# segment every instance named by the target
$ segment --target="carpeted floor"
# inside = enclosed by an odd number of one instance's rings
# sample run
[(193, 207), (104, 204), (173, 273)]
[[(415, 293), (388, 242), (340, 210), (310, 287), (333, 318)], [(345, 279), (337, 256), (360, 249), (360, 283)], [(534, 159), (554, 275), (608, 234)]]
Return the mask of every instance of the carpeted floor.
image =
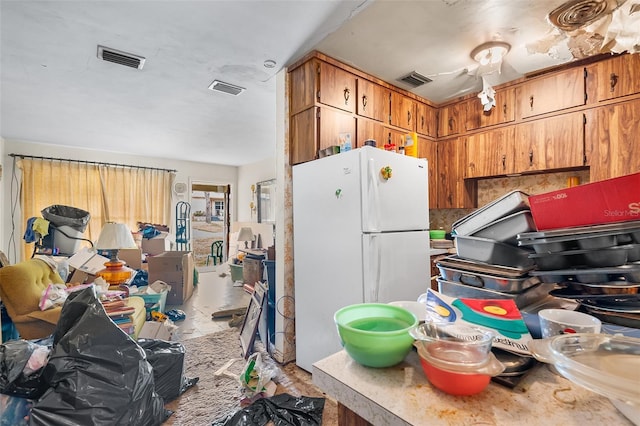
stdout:
[[(200, 377), (197, 385), (189, 389), (178, 398), (166, 404), (166, 408), (175, 412), (163, 425), (196, 426), (209, 425), (215, 420), (237, 411), (240, 407), (241, 389), (239, 382), (235, 379), (224, 375), (215, 375), (229, 360), (242, 357), (238, 329), (232, 328), (220, 332), (182, 341), (186, 351), (184, 375), (189, 378)], [(258, 343), (257, 348), (277, 373), (274, 380), (278, 385), (277, 393), (288, 393), (295, 396), (325, 397), (319, 389), (312, 384), (311, 375), (298, 368), (292, 363), (282, 366), (271, 360)], [(337, 406), (335, 401), (327, 397), (323, 414), (323, 425), (337, 425)], [(227, 370), (238, 377), (244, 366), (244, 360), (232, 364)]]

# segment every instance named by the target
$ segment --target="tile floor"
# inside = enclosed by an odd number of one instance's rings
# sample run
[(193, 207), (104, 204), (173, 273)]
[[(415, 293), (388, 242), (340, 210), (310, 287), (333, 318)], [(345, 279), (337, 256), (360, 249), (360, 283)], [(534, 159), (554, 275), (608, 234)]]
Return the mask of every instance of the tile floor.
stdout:
[(228, 321), (232, 318), (222, 318), (213, 320), (211, 315), (214, 311), (248, 307), (250, 295), (240, 287), (234, 287), (230, 275), (229, 265), (225, 263), (220, 265), (205, 267), (198, 267), (199, 276), (197, 285), (194, 290), (193, 295), (182, 305), (167, 305), (165, 310), (180, 309), (186, 313), (186, 319), (175, 323), (178, 328), (174, 333), (173, 340), (180, 341), (220, 331), (229, 328)]

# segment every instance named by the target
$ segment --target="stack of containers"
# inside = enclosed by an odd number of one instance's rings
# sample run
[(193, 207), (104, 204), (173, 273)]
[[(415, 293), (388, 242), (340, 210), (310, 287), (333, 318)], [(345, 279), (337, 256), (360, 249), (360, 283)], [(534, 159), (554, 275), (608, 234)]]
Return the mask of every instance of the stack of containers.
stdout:
[(517, 235), (518, 243), (521, 247), (533, 248), (534, 252), (528, 257), (535, 261), (538, 270), (530, 272), (544, 282), (557, 284), (561, 287), (550, 292), (553, 296), (578, 301), (586, 311), (604, 321), (616, 324), (640, 328), (640, 221), (626, 222), (525, 233)]
[(457, 256), (448, 256), (437, 263), (441, 276), (437, 279), (439, 291), (447, 296), (487, 299), (513, 299), (519, 309), (546, 298), (551, 287), (541, 283), (539, 278), (528, 273), (536, 266), (534, 260), (529, 257), (533, 250), (518, 246), (517, 236), (522, 233), (531, 232), (536, 229), (529, 209), (528, 195), (520, 191), (512, 191), (457, 221), (452, 225), (452, 233), (456, 240)]

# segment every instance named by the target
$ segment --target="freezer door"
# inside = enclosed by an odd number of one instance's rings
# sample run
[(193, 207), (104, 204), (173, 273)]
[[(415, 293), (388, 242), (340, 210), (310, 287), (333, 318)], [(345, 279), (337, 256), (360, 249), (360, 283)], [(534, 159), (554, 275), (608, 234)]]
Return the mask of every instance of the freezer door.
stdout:
[(404, 232), (363, 234), (362, 238), (363, 252), (364, 294), (365, 302), (376, 302), (387, 303), (393, 301), (415, 301), (421, 293), (425, 293), (430, 286), (430, 263), (428, 231), (416, 231), (412, 232)]
[[(429, 230), (428, 182), (427, 161), (367, 146), (360, 149), (362, 193), (362, 214), (363, 232), (376, 232), (414, 230)], [(381, 171), (388, 167), (391, 171), (391, 176), (386, 179)]]

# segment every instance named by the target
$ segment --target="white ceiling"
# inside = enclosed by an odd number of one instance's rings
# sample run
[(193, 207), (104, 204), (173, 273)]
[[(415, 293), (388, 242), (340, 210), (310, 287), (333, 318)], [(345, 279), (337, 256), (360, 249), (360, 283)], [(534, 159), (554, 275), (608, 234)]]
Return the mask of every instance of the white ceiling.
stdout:
[[(248, 164), (275, 156), (275, 73), (314, 48), (402, 88), (411, 88), (395, 80), (414, 70), (435, 80), (411, 91), (436, 103), (481, 89), (481, 80), (472, 73), (473, 60), (468, 55), (477, 44), (498, 38), (512, 45), (501, 72), (488, 77), (492, 85), (518, 78), (527, 72), (572, 60), (567, 48), (559, 45), (554, 59), (545, 54), (528, 54), (525, 44), (543, 39), (552, 29), (544, 17), (565, 0), (473, 0), (253, 1), (25, 1), (1, 1), (0, 59), (1, 85), (0, 134), (4, 139), (30, 141), (230, 165)], [(146, 57), (144, 69), (138, 70), (102, 61), (96, 56), (97, 44)], [(244, 87), (248, 90), (236, 97), (206, 89), (214, 79)], [(262, 65), (268, 59), (276, 60), (276, 68), (268, 69)]]

